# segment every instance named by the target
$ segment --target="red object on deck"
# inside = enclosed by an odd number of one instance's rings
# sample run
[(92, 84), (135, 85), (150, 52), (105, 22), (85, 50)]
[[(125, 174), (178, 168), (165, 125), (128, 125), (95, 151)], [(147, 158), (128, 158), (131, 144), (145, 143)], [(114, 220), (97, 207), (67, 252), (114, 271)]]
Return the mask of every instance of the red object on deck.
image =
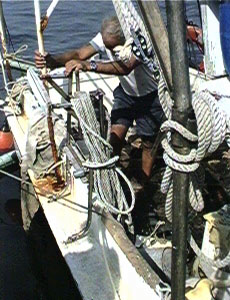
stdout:
[(11, 132), (10, 131), (9, 126), (7, 121), (6, 119), (1, 129), (0, 130), (0, 153), (5, 153), (13, 149), (14, 143), (13, 136)]
[(204, 52), (204, 47), (203, 40), (202, 29), (194, 25), (187, 25), (187, 40), (190, 40), (197, 45), (197, 46), (203, 55)]
[[(196, 44), (199, 50), (202, 54), (204, 54), (204, 50), (203, 37), (202, 29), (194, 25), (187, 25), (187, 40), (192, 42)], [(203, 72), (203, 73), (205, 72), (204, 63), (203, 61), (202, 61), (199, 66), (199, 71)]]

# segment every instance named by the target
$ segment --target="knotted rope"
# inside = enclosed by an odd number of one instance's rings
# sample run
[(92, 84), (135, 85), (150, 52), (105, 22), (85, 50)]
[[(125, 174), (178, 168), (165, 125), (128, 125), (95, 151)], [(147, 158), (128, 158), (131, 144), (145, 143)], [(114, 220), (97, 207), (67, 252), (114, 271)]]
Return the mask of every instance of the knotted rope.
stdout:
[(192, 100), (192, 105), (195, 115), (197, 123), (197, 135), (190, 132), (180, 124), (172, 120), (171, 117), (172, 102), (166, 89), (166, 85), (162, 83), (162, 78), (158, 86), (159, 90), (159, 98), (166, 116), (169, 120), (163, 123), (161, 127), (161, 131), (169, 133), (172, 130), (176, 131), (189, 141), (197, 144), (196, 148), (193, 148), (188, 155), (182, 155), (175, 152), (170, 145), (170, 133), (163, 139), (162, 144), (165, 151), (163, 157), (167, 166), (162, 181), (161, 190), (163, 193), (167, 193), (166, 204), (166, 217), (171, 223), (172, 219), (172, 199), (173, 193), (172, 174), (172, 170), (175, 170), (188, 173), (190, 178), (189, 193), (190, 203), (194, 210), (201, 211), (204, 205), (203, 202), (202, 195), (199, 188), (204, 179), (204, 175), (201, 170), (200, 163), (207, 153), (212, 153), (217, 150), (217, 149), (229, 135), (229, 120), (224, 111), (220, 109), (213, 95), (212, 96), (208, 90), (203, 90), (193, 95)]

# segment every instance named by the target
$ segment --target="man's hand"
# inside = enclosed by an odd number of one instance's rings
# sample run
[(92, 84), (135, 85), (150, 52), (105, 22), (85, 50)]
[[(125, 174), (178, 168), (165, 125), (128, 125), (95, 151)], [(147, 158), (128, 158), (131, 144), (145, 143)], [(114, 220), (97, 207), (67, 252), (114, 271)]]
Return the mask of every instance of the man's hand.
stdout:
[(76, 71), (80, 71), (80, 70), (84, 71), (88, 71), (88, 67), (89, 63), (87, 61), (75, 60), (71, 60), (69, 61), (65, 64), (66, 69), (65, 72), (66, 77), (67, 76), (70, 75), (71, 72)]
[(53, 70), (53, 68), (61, 66), (61, 64), (57, 62), (55, 58), (49, 53), (47, 52), (43, 55), (37, 50), (35, 50), (35, 54), (34, 57), (35, 63), (37, 68), (41, 69), (45, 67), (52, 68)]
[(35, 52), (34, 58), (36, 66), (36, 67), (40, 69), (46, 67), (47, 65), (47, 56), (50, 54), (46, 53), (44, 54), (46, 55), (42, 55), (37, 49)]

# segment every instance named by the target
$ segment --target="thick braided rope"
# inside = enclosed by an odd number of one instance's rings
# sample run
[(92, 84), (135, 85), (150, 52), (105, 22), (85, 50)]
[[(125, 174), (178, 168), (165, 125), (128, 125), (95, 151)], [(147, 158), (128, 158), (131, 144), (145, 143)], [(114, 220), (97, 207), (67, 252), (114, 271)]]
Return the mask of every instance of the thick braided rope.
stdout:
[[(135, 199), (133, 190), (131, 184), (123, 173), (115, 167), (115, 163), (118, 159), (118, 157), (110, 158), (112, 150), (111, 145), (100, 136), (100, 129), (94, 110), (92, 103), (86, 93), (78, 92), (73, 100), (72, 98), (72, 105), (78, 117), (83, 134), (86, 145), (90, 153), (90, 162), (82, 163), (86, 167), (94, 170), (94, 186), (96, 194), (110, 211), (119, 215), (129, 215), (129, 219), (131, 219), (130, 213), (134, 207)], [(118, 173), (125, 180), (131, 192), (132, 200), (131, 206), (129, 207), (119, 180)]]
[(139, 14), (134, 6), (132, 1), (128, 0), (112, 0), (117, 15), (119, 20), (124, 34), (126, 39), (127, 40), (132, 37), (130, 29), (132, 27), (135, 31), (135, 29), (140, 28), (140, 29), (142, 33), (145, 37), (148, 49), (152, 48), (151, 40), (143, 22)]
[(151, 60), (152, 58), (150, 65), (147, 64), (150, 69), (152, 72), (153, 80), (157, 82), (159, 81), (159, 74), (154, 72), (150, 66), (154, 65), (154, 69), (160, 69), (160, 65), (149, 35), (144, 23), (133, 3), (133, 1), (127, 0), (112, 0), (117, 15), (126, 40), (127, 42), (132, 36), (131, 29), (135, 31), (135, 30), (140, 29), (142, 34), (145, 38), (147, 45), (148, 53), (152, 55)]
[[(200, 92), (195, 94), (192, 99), (192, 104), (195, 114), (197, 122), (197, 135), (192, 134), (185, 128), (171, 119), (163, 123), (161, 127), (161, 131), (169, 132), (172, 130), (179, 132), (183, 137), (192, 142), (197, 142), (197, 149), (192, 149), (189, 154), (183, 156), (175, 152), (170, 145), (170, 135), (163, 139), (162, 144), (165, 152), (163, 157), (167, 165), (161, 185), (161, 191), (167, 194), (165, 208), (165, 213), (167, 218), (171, 223), (172, 219), (172, 206), (173, 192), (172, 169), (188, 173), (190, 181), (189, 186), (189, 195), (190, 203), (194, 210), (201, 211), (204, 205), (200, 188), (200, 186), (204, 180), (204, 173), (202, 168), (199, 168), (199, 164), (206, 154), (214, 152), (225, 139), (230, 142), (229, 135), (229, 120), (225, 113), (219, 108), (215, 99), (206, 89)], [(219, 269), (224, 267), (230, 264), (230, 251), (223, 260), (218, 259), (214, 261), (203, 254), (199, 248), (191, 234), (189, 232), (188, 240), (193, 250), (199, 258), (201, 264), (208, 264)], [(171, 115), (172, 100), (170, 98), (165, 86), (163, 78), (161, 78), (158, 88), (159, 88), (159, 97), (166, 116), (170, 119)]]
[[(173, 188), (171, 176), (173, 172), (169, 172), (169, 168), (179, 171), (188, 173), (193, 172), (195, 173), (189, 175), (190, 179), (189, 192), (190, 203), (194, 210), (201, 211), (204, 206), (199, 186), (202, 180), (197, 181), (197, 176), (196, 171), (198, 170), (200, 161), (204, 158), (205, 154), (214, 152), (224, 140), (227, 133), (227, 127), (229, 123), (224, 112), (219, 108), (213, 96), (206, 90), (200, 92), (193, 95), (192, 104), (195, 114), (197, 122), (197, 127), (198, 134), (194, 135), (181, 125), (176, 122), (171, 120), (171, 112), (173, 103), (167, 91), (163, 77), (161, 77), (158, 88), (159, 98), (166, 116), (170, 119), (163, 123), (160, 131), (167, 132), (167, 136), (163, 139), (162, 144), (165, 151), (163, 157), (167, 166), (162, 182), (161, 192), (167, 193), (166, 206), (166, 216), (170, 222), (172, 219), (172, 206)], [(192, 142), (197, 142), (197, 148), (191, 149), (190, 153), (186, 155), (182, 155), (175, 152), (170, 145), (171, 131), (172, 130), (179, 132), (183, 137)]]

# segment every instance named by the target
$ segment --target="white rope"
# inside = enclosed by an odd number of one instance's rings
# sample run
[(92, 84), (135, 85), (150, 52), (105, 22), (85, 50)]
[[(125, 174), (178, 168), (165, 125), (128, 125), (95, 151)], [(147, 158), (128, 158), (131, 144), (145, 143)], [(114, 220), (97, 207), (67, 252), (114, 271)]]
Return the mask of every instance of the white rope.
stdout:
[[(5, 59), (9, 59), (9, 58), (13, 59), (19, 54), (27, 50), (28, 46), (29, 45), (23, 45), (14, 53), (8, 54), (6, 53), (3, 58), (1, 51), (0, 54), (0, 63), (2, 71), (3, 76), (4, 86), (8, 96), (9, 97), (11, 98), (12, 95), (11, 95), (13, 88), (10, 88), (10, 86), (14, 87), (12, 86), (16, 83), (14, 82), (7, 82), (5, 67), (4, 63), (5, 61)], [(22, 113), (18, 110), (16, 114), (20, 114)]]
[[(204, 206), (200, 187), (202, 186), (204, 179), (204, 172), (201, 171), (200, 163), (207, 153), (213, 153), (225, 139), (230, 148), (230, 120), (217, 104), (215, 97), (207, 90), (203, 90), (193, 95), (192, 100), (192, 105), (195, 115), (197, 123), (197, 135), (190, 132), (180, 124), (171, 120), (172, 114), (173, 101), (168, 92), (162, 72), (161, 72), (158, 87), (159, 98), (164, 112), (168, 120), (161, 127), (161, 131), (167, 132), (166, 137), (162, 140), (162, 145), (165, 151), (163, 157), (167, 166), (163, 178), (161, 186), (161, 191), (167, 194), (165, 209), (165, 213), (168, 220), (172, 222), (172, 209), (173, 191), (172, 170), (176, 170), (181, 172), (185, 172), (189, 174), (189, 195), (190, 203), (194, 210), (201, 211)], [(125, 36), (127, 40), (132, 37), (130, 29), (140, 28), (142, 33), (146, 39), (148, 48), (152, 48), (151, 41), (143, 23), (132, 2), (128, 0), (113, 0), (114, 7), (118, 17)], [(172, 130), (176, 131), (189, 141), (196, 144), (189, 154), (182, 155), (173, 150), (170, 144)], [(205, 263), (209, 263), (218, 268), (222, 268), (230, 263), (230, 253), (222, 260), (213, 261), (205, 257), (191, 236), (190, 243), (194, 251)], [(126, 52), (125, 58), (129, 57)], [(222, 95), (218, 95), (220, 99)]]
[[(99, 198), (111, 212), (119, 215), (128, 215), (129, 225), (132, 222), (130, 213), (134, 207), (135, 201), (134, 193), (131, 184), (127, 178), (115, 165), (115, 163), (118, 159), (118, 157), (109, 158), (112, 152), (112, 146), (100, 136), (100, 128), (94, 110), (92, 103), (90, 99), (85, 92), (78, 92), (72, 100), (73, 107), (78, 117), (86, 145), (90, 153), (90, 161), (84, 162), (83, 165), (94, 170), (94, 189)], [(130, 207), (129, 207), (119, 180), (118, 174), (122, 177), (127, 184), (130, 190), (132, 199)]]
[[(183, 155), (175, 152), (170, 145), (171, 135), (169, 134), (163, 139), (162, 144), (165, 151), (163, 157), (167, 166), (163, 178), (161, 185), (161, 189), (162, 193), (167, 193), (165, 208), (165, 214), (167, 219), (172, 223), (173, 180), (172, 182), (172, 170), (176, 170), (181, 172), (185, 172), (189, 174), (189, 197), (192, 208), (197, 211), (201, 211), (204, 206), (201, 190), (200, 188), (204, 181), (204, 173), (200, 167), (200, 163), (207, 153), (211, 153), (215, 151), (225, 139), (229, 143), (229, 120), (226, 114), (220, 109), (214, 96), (207, 90), (203, 90), (198, 93), (195, 93), (192, 98), (192, 105), (197, 122), (197, 136), (190, 132), (180, 124), (171, 120), (172, 103), (167, 90), (163, 78), (161, 77), (158, 87), (159, 98), (164, 111), (169, 120), (163, 123), (161, 127), (161, 131), (166, 132), (176, 131), (188, 140), (194, 143), (197, 143), (196, 147), (191, 150), (189, 154)], [(223, 260), (213, 260), (205, 256), (199, 248), (190, 232), (188, 239), (190, 245), (200, 260), (201, 264), (208, 264), (219, 269), (224, 267), (230, 264), (230, 251)]]
[(160, 299), (163, 300), (171, 300), (171, 288), (169, 284), (165, 282), (161, 281), (159, 282), (161, 283), (156, 286), (156, 291), (159, 296), (160, 294)]
[[(166, 214), (169, 221), (172, 221), (172, 207), (173, 191), (172, 174), (172, 170), (189, 173), (190, 182), (189, 187), (189, 193), (190, 203), (194, 210), (201, 211), (204, 206), (202, 198), (202, 194), (200, 190), (201, 180), (197, 181), (198, 176), (197, 172), (200, 165), (200, 161), (205, 157), (206, 153), (211, 153), (215, 151), (228, 135), (229, 129), (229, 121), (224, 112), (219, 107), (213, 95), (207, 90), (203, 90), (198, 93), (195, 93), (192, 98), (192, 104), (197, 122), (197, 135), (190, 132), (180, 124), (171, 120), (172, 103), (164, 82), (163, 77), (161, 77), (158, 87), (158, 92), (160, 101), (168, 120), (162, 124), (161, 131), (168, 132), (162, 142), (162, 146), (165, 151), (163, 158), (167, 166), (161, 185), (161, 190), (163, 193), (167, 193), (166, 206), (165, 204)], [(182, 155), (173, 150), (170, 144), (172, 130), (177, 132), (189, 141), (195, 144), (193, 149), (187, 155)]]
[(221, 259), (213, 260), (208, 257), (202, 252), (192, 236), (191, 232), (189, 232), (188, 235), (188, 241), (191, 247), (195, 253), (199, 258), (201, 266), (209, 264), (209, 265), (218, 269), (220, 269), (230, 265), (230, 252), (226, 255), (224, 259), (220, 260)]
[[(144, 37), (146, 41), (148, 53), (150, 55), (153, 57), (149, 58), (145, 57), (143, 61), (149, 68), (152, 72), (153, 80), (158, 82), (159, 78), (159, 74), (158, 70), (160, 67), (160, 65), (155, 54), (154, 48), (147, 30), (146, 29), (144, 23), (139, 14), (134, 6), (133, 2), (129, 0), (112, 0), (118, 18), (127, 42), (129, 44), (132, 38), (134, 38), (133, 34), (139, 30)], [(121, 49), (121, 54), (119, 58), (125, 61), (130, 58), (132, 53), (130, 45), (128, 45), (126, 44), (124, 48)]]
[(24, 52), (28, 49), (28, 45), (26, 44), (22, 44), (24, 45), (20, 46), (18, 50), (12, 53), (6, 54), (5, 57), (7, 59), (14, 59), (20, 54)]

